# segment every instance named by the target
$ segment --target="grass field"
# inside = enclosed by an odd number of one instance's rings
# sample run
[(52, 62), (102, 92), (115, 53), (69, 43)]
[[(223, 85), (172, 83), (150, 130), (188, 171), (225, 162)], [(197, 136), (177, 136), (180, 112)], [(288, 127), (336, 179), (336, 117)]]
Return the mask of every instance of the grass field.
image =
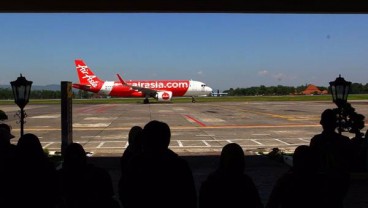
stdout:
[[(200, 97), (196, 98), (196, 101), (201, 103), (212, 102), (240, 102), (263, 101), (324, 101), (332, 101), (331, 95), (302, 96), (301, 95), (297, 96), (234, 96), (212, 97)], [(100, 99), (73, 99), (73, 104), (98, 104), (121, 103), (143, 103), (143, 98), (108, 98), (104, 99), (98, 98)], [(60, 99), (31, 99), (28, 105), (37, 104), (60, 104)], [(356, 94), (348, 96), (348, 101), (357, 100), (368, 100), (368, 94)], [(174, 103), (190, 103), (192, 98), (177, 97), (179, 98), (173, 98), (171, 102)], [(15, 104), (13, 100), (0, 100), (0, 105), (8, 105)], [(157, 103), (157, 101), (153, 99), (149, 99), (151, 103)]]

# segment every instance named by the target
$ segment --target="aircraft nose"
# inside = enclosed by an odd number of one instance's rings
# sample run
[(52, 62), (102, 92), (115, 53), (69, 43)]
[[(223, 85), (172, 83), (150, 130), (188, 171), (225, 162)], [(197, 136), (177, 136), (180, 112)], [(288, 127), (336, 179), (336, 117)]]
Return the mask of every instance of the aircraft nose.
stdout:
[(205, 91), (209, 93), (210, 94), (211, 94), (213, 90), (211, 90), (213, 89), (209, 87), (207, 85)]

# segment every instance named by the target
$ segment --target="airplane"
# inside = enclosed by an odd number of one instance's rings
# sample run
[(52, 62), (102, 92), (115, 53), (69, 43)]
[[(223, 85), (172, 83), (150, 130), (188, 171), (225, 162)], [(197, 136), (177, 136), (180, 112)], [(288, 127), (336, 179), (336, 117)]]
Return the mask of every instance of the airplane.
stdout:
[(221, 92), (220, 93), (218, 89), (217, 92), (213, 92), (212, 91), (211, 96), (218, 96), (216, 97), (228, 95), (228, 93)]
[(78, 89), (104, 95), (119, 97), (144, 97), (144, 102), (145, 104), (149, 103), (150, 96), (160, 102), (170, 102), (173, 97), (192, 97), (192, 102), (195, 102), (194, 97), (201, 96), (208, 96), (212, 94), (212, 89), (202, 82), (190, 80), (134, 80), (124, 81), (118, 73), (117, 76), (120, 81), (105, 81), (96, 76), (92, 70), (88, 67), (82, 59), (76, 59), (75, 62), (77, 72), (79, 79), (79, 83), (73, 83), (71, 87)]

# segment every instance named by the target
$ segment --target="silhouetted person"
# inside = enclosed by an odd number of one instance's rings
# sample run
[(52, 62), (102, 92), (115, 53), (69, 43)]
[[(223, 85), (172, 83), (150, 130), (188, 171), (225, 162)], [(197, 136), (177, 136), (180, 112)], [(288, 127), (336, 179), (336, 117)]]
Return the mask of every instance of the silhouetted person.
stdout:
[(327, 179), (327, 183), (326, 198), (327, 198), (329, 207), (335, 207), (333, 208), (343, 207), (343, 200), (347, 193), (350, 181), (350, 173), (349, 175), (352, 153), (350, 139), (347, 137), (339, 134), (335, 131), (337, 127), (337, 114), (331, 109), (326, 109), (321, 115), (321, 119), (320, 123), (322, 126), (323, 130), (321, 134), (316, 135), (311, 139), (310, 146), (317, 159), (318, 168), (319, 172), (325, 174)]
[(323, 192), (325, 188), (325, 179), (323, 175), (317, 173), (316, 165), (314, 159), (310, 146), (302, 145), (296, 148), (293, 155), (293, 167), (286, 173), (279, 178), (274, 187), (267, 203), (266, 208), (312, 208), (325, 207), (326, 202), (324, 201)]
[(62, 196), (64, 201), (63, 207), (80, 208), (98, 208), (103, 207), (105, 208), (118, 207), (118, 203), (113, 198), (114, 195), (111, 178), (108, 172), (104, 169), (88, 164), (85, 150), (79, 143), (73, 143), (68, 145), (65, 151), (63, 165), (59, 172)]
[(11, 129), (9, 125), (2, 123), (0, 123), (0, 171), (6, 170), (3, 167), (3, 165), (7, 165), (10, 161), (14, 161), (16, 154), (16, 146), (12, 144), (10, 140), (15, 137), (11, 133)]
[(59, 191), (57, 174), (54, 163), (52, 163), (44, 152), (41, 144), (37, 136), (29, 133), (21, 136), (17, 143), (17, 162), (15, 188), (12, 192), (15, 196), (16, 207), (54, 207), (58, 205), (60, 197), (59, 196)]
[(365, 120), (364, 122), (365, 117), (361, 114), (360, 114), (354, 113), (356, 114), (352, 114), (350, 118), (352, 122), (350, 133), (354, 133), (356, 135), (351, 139), (353, 156), (352, 161), (352, 168), (351, 166), (352, 171), (359, 172), (363, 172), (367, 171), (367, 154), (368, 144), (366, 139), (368, 139), (361, 131), (365, 126)]
[(210, 173), (206, 180), (201, 185), (199, 193), (199, 208), (258, 208), (263, 207), (258, 191), (252, 179), (248, 175), (244, 173), (245, 165), (245, 156), (242, 148), (237, 143), (231, 143), (224, 146), (221, 153), (220, 162), (219, 166), (216, 171)]
[[(10, 161), (8, 160), (14, 160), (16, 153), (16, 146), (12, 144), (10, 140), (15, 137), (11, 133), (11, 129), (9, 125), (2, 123), (0, 123), (0, 163), (0, 167), (2, 167), (1, 165), (6, 165), (4, 164)], [(0, 169), (1, 170), (3, 170), (3, 168)]]
[(142, 131), (143, 131), (142, 127), (138, 126), (134, 126), (130, 129), (128, 137), (128, 145), (120, 159), (121, 167), (122, 172), (124, 172), (129, 160), (135, 155), (141, 153), (142, 151)]
[[(134, 126), (129, 130), (128, 141), (129, 145), (128, 145), (120, 159), (121, 171), (121, 175), (118, 186), (119, 198), (122, 194), (122, 188), (123, 178), (127, 168), (128, 164), (132, 157), (142, 152), (142, 131), (143, 131), (142, 127), (138, 126)], [(122, 201), (122, 199), (119, 200)]]
[(11, 207), (11, 202), (10, 198), (13, 193), (10, 193), (9, 189), (11, 189), (14, 185), (12, 181), (14, 180), (14, 172), (13, 174), (15, 164), (16, 154), (16, 145), (11, 144), (10, 140), (15, 137), (11, 133), (11, 129), (9, 125), (0, 122), (0, 207)]
[(170, 141), (171, 134), (169, 126), (166, 123), (154, 120), (146, 124), (143, 129), (142, 145), (143, 149), (142, 153), (132, 158), (128, 166), (126, 175), (122, 185), (122, 203), (125, 208), (146, 208), (150, 207), (171, 208), (195, 208), (197, 204), (196, 192), (192, 172), (186, 161), (168, 148)]

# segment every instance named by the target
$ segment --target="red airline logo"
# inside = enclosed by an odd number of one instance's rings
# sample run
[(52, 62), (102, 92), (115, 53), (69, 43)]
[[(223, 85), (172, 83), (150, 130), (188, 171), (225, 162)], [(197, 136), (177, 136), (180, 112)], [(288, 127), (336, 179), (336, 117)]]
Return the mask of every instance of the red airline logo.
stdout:
[(165, 91), (162, 95), (162, 99), (164, 100), (168, 100), (170, 97), (171, 96), (167, 93)]

